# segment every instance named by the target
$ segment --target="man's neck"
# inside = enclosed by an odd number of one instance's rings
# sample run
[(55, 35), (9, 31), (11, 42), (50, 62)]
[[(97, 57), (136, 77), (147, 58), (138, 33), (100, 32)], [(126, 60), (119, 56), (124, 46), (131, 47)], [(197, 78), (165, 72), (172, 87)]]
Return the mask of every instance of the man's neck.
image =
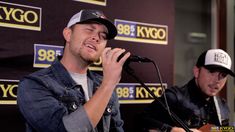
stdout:
[(201, 90), (201, 89), (196, 79), (194, 79), (195, 81), (195, 83), (197, 87), (197, 91), (199, 91), (201, 97), (202, 97), (207, 101), (212, 97), (207, 95)]

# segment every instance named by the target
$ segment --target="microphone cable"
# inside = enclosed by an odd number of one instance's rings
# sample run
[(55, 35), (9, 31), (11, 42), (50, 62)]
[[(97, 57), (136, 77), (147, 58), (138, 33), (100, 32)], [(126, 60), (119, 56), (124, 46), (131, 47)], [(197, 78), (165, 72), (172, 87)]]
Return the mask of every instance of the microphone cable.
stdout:
[[(160, 86), (161, 86), (163, 91), (162, 96), (163, 96), (165, 105), (163, 104), (162, 104), (165, 108), (167, 111), (170, 117), (173, 121), (175, 120), (182, 125), (182, 126), (187, 132), (191, 132), (191, 131), (185, 123), (177, 116), (173, 113), (172, 113), (168, 104), (167, 98), (165, 92), (166, 88), (164, 87), (163, 86), (161, 74), (158, 66), (154, 61), (151, 61), (153, 64), (157, 73), (158, 79), (159, 77)], [(158, 101), (161, 103), (163, 102)]]
[(160, 85), (161, 86), (163, 91), (162, 95), (164, 98), (164, 100), (165, 104), (162, 103), (158, 98), (138, 77), (134, 75), (134, 70), (129, 66), (130, 62), (128, 62), (128, 63), (124, 65), (124, 70), (137, 80), (140, 84), (144, 86), (149, 93), (149, 94), (153, 96), (153, 98), (157, 100), (163, 107), (163, 108), (167, 110), (168, 113), (172, 120), (177, 122), (178, 123), (183, 127), (186, 132), (192, 132), (188, 127), (175, 113), (171, 112), (170, 108), (169, 107), (165, 92), (165, 87), (163, 87), (162, 79), (158, 65), (152, 60), (147, 58), (149, 60), (147, 61), (131, 61), (133, 62), (144, 63), (142, 62), (148, 63), (152, 63), (154, 65), (156, 72), (157, 70), (157, 75), (159, 79)]
[(168, 113), (173, 120), (172, 115), (172, 114), (169, 107), (165, 92), (166, 88), (164, 86), (163, 88), (163, 84), (161, 74), (158, 66), (153, 60), (152, 62), (153, 64), (157, 73), (157, 75), (159, 79), (160, 85), (162, 89), (162, 93), (163, 91), (162, 96), (164, 97), (165, 107), (166, 108)]

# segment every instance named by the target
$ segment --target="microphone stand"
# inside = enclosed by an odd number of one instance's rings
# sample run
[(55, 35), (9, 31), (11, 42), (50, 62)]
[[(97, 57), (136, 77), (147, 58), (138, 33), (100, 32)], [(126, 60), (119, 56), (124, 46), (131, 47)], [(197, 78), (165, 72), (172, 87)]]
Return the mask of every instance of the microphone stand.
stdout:
[(164, 109), (168, 111), (171, 117), (187, 132), (192, 132), (188, 127), (177, 115), (170, 111), (170, 113), (168, 108), (167, 110), (167, 107), (155, 96), (155, 94), (148, 88), (149, 87), (145, 85), (134, 73), (134, 71), (129, 65), (130, 62), (126, 63), (125, 63), (123, 68), (124, 68), (125, 71), (130, 75), (145, 88), (152, 97), (156, 100), (162, 105)]

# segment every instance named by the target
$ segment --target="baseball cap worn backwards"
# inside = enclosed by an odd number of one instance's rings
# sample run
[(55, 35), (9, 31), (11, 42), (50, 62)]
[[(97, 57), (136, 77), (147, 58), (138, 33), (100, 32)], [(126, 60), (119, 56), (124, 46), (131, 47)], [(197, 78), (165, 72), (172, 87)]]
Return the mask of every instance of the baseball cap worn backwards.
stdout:
[(202, 66), (209, 70), (219, 70), (229, 74), (234, 77), (235, 77), (235, 73), (231, 70), (232, 62), (230, 57), (224, 50), (220, 49), (211, 49), (202, 53), (199, 57), (196, 64), (197, 67), (202, 67)]
[(96, 10), (90, 10), (86, 9), (88, 10), (82, 10), (71, 17), (70, 21), (68, 22), (67, 27), (69, 28), (75, 24), (80, 23), (92, 22), (96, 22), (105, 25), (108, 30), (108, 39), (113, 39), (117, 34), (117, 30), (114, 24), (109, 20), (107, 18), (103, 13), (102, 11)]

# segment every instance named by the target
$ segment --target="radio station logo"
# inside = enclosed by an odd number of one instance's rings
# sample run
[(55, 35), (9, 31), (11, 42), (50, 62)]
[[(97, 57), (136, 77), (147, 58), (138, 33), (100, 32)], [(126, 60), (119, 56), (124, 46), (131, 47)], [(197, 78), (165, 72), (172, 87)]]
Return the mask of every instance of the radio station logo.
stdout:
[(0, 104), (9, 105), (16, 104), (17, 92), (17, 91), (19, 80), (14, 80), (0, 79)]
[(106, 1), (108, 0), (73, 0), (76, 1), (88, 3), (99, 5), (106, 6)]
[[(40, 68), (44, 68), (48, 67), (54, 62), (57, 57), (58, 56), (62, 56), (63, 54), (63, 52), (64, 46), (47, 45), (45, 44), (34, 44), (34, 62), (33, 67)], [(102, 71), (102, 62), (101, 58), (96, 62), (95, 62), (89, 66), (89, 69), (95, 71)]]
[(116, 37), (114, 38), (117, 40), (129, 41), (136, 42), (141, 42), (153, 44), (158, 44), (167, 45), (168, 43), (168, 26), (164, 25), (160, 25), (154, 24), (143, 23), (131, 21), (116, 19), (115, 20), (115, 26), (117, 27), (118, 33)]
[[(151, 103), (154, 99), (150, 93), (143, 87), (140, 84), (136, 83), (119, 83), (116, 87), (116, 92), (118, 96), (120, 105), (121, 104), (138, 104)], [(163, 90), (160, 84), (161, 83), (146, 83), (146, 87), (147, 85), (151, 92), (153, 92), (156, 97), (160, 97), (162, 94)], [(163, 85), (164, 88), (167, 88), (167, 84), (165, 82)]]
[(42, 68), (44, 68), (49, 67), (52, 63), (57, 57), (58, 56), (62, 56), (63, 52), (63, 46), (46, 45), (44, 44), (34, 44), (34, 62), (33, 67)]
[(0, 26), (5, 27), (22, 29), (33, 30), (37, 31), (41, 31), (41, 21), (42, 9), (38, 7), (29, 6), (25, 5), (18, 4), (5, 2), (0, 1)]
[(212, 126), (210, 130), (210, 132), (234, 132), (235, 128), (234, 126)]

